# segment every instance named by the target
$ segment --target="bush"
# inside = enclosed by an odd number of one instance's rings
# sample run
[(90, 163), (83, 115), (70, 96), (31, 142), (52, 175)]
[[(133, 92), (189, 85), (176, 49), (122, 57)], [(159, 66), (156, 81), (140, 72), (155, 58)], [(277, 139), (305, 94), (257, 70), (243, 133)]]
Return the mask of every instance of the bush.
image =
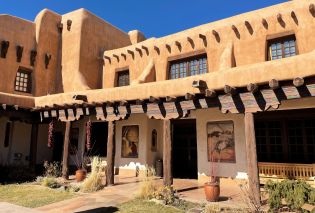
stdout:
[(146, 166), (145, 171), (145, 176), (142, 183), (141, 183), (138, 195), (138, 198), (143, 199), (150, 199), (154, 198), (154, 193), (156, 192), (157, 188), (157, 187), (154, 181), (155, 171), (153, 167), (150, 167)]
[(103, 172), (104, 174), (106, 173), (102, 171), (104, 170), (104, 166), (102, 164), (102, 160), (98, 157), (94, 157), (92, 161), (91, 170), (91, 171), (90, 175), (86, 178), (82, 184), (81, 190), (84, 192), (93, 192), (98, 190), (102, 188), (102, 176)]
[(163, 201), (164, 204), (166, 205), (170, 205), (175, 203), (179, 198), (176, 194), (175, 190), (170, 186), (165, 186), (163, 187), (159, 187), (158, 190), (155, 191), (153, 195), (155, 199)]
[(62, 173), (61, 167), (58, 162), (54, 162), (50, 163), (47, 161), (45, 161), (44, 164), (44, 170), (45, 168), (44, 176), (49, 177), (60, 177)]
[[(300, 180), (285, 180), (280, 182), (270, 181), (270, 180), (265, 184), (265, 188), (269, 195), (268, 203), (272, 211), (279, 210), (281, 207), (286, 206), (295, 211), (301, 211), (301, 208), (305, 202), (306, 203), (315, 204), (315, 189), (310, 186), (309, 184), (304, 181)], [(286, 202), (283, 205), (283, 199)]]
[(52, 177), (44, 177), (42, 180), (41, 184), (44, 186), (51, 188), (57, 188), (61, 187), (61, 185), (57, 180), (56, 178)]

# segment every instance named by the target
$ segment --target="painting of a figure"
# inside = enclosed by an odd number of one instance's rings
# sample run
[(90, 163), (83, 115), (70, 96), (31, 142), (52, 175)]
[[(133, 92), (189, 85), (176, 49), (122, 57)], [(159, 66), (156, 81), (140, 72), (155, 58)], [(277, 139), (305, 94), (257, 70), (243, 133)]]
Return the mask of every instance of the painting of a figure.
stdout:
[(128, 158), (138, 158), (139, 140), (139, 126), (135, 125), (130, 125), (132, 126), (123, 126), (122, 129), (122, 140), (121, 157)]
[(212, 122), (207, 124), (207, 130), (208, 138), (207, 136), (208, 156), (208, 161), (215, 162), (219, 162), (234, 163), (236, 162), (235, 151), (234, 130), (233, 123), (232, 121), (224, 121), (220, 122)]

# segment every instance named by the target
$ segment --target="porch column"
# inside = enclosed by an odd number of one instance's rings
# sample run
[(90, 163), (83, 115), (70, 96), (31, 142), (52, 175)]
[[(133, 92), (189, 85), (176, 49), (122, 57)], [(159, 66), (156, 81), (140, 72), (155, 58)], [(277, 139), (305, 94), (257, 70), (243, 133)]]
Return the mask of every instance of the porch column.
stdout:
[(165, 119), (167, 120), (163, 120), (163, 182), (165, 186), (170, 186), (173, 184), (172, 165), (172, 149), (171, 130), (171, 123), (169, 119)]
[(106, 182), (107, 186), (115, 185), (114, 184), (114, 171), (115, 153), (115, 141), (114, 136), (115, 124), (113, 121), (109, 121), (108, 124), (108, 129), (107, 148), (107, 165), (106, 178)]
[(64, 179), (68, 179), (68, 165), (69, 147), (69, 139), (71, 126), (71, 122), (67, 120), (66, 125), (64, 139), (64, 147), (63, 152), (62, 169), (62, 176)]
[(255, 133), (254, 122), (254, 118), (253, 113), (245, 113), (245, 119), (244, 117), (245, 127), (245, 131), (246, 151), (247, 163), (248, 181), (250, 193), (252, 193), (253, 198), (256, 204), (260, 204), (260, 187), (258, 169), (257, 159), (256, 144)]
[(29, 164), (31, 168), (34, 168), (36, 164), (37, 149), (37, 145), (38, 129), (38, 123), (34, 123), (32, 124), (31, 133), (31, 138), (30, 149), (29, 160)]

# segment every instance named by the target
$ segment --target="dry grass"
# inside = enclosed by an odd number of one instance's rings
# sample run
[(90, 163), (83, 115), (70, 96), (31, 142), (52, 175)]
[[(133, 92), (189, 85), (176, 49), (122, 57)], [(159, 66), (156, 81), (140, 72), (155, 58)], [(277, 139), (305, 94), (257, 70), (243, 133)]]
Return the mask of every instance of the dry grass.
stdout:
[(84, 192), (94, 192), (102, 188), (102, 178), (105, 172), (103, 171), (104, 169), (103, 167), (101, 158), (97, 157), (94, 157), (92, 162), (91, 169), (91, 174), (86, 178), (82, 184), (81, 189)]
[(25, 207), (29, 207), (33, 208), (42, 206), (71, 198), (75, 196), (75, 194), (69, 192), (54, 190), (43, 186), (27, 184), (9, 184), (7, 185), (0, 185), (0, 202), (7, 202)]

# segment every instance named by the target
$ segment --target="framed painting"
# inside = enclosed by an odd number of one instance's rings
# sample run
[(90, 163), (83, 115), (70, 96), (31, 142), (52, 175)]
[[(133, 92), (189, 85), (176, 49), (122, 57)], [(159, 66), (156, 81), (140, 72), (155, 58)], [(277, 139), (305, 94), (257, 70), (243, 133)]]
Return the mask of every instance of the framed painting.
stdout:
[(137, 125), (131, 125), (129, 126), (123, 126), (122, 129), (122, 136), (121, 153), (121, 157), (126, 158), (138, 158), (139, 144), (139, 126)]
[(216, 162), (235, 163), (236, 161), (235, 147), (234, 134), (234, 128), (233, 121), (221, 121), (219, 122), (209, 122), (207, 125), (207, 148), (208, 161), (211, 162)]

